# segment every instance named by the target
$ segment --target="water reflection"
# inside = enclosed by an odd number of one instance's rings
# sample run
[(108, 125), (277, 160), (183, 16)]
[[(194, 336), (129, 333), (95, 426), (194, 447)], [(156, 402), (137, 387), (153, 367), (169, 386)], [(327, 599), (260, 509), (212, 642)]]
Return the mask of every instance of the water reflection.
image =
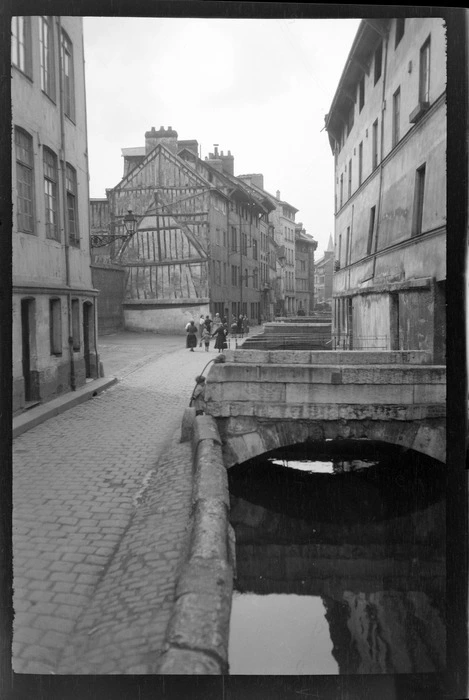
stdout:
[(445, 670), (445, 632), (444, 609), (445, 585), (445, 476), (436, 463), (410, 453), (376, 458), (377, 454), (360, 459), (357, 454), (321, 455), (320, 471), (314, 472), (300, 457), (301, 470), (283, 467), (284, 454), (243, 464), (230, 470), (231, 519), (236, 535), (238, 595), (233, 600), (230, 647), (230, 673), (286, 674), (357, 673), (421, 673)]
[[(324, 602), (318, 597), (278, 594), (271, 594), (263, 596), (235, 593), (233, 599), (229, 654), (231, 674), (284, 675), (299, 675), (338, 674), (338, 665), (332, 655), (332, 647)], [(249, 644), (246, 644), (246, 629), (249, 629)], [(265, 644), (266, 636), (269, 640), (269, 644)]]

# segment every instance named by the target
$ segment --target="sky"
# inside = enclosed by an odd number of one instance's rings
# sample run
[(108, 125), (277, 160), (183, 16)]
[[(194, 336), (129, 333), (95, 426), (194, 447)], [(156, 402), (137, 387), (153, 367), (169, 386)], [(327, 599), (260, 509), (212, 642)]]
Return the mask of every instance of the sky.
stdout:
[(85, 64), (90, 180), (90, 197), (104, 197), (106, 189), (117, 185), (123, 174), (122, 148), (145, 146), (145, 132), (152, 128), (173, 126), (180, 140), (197, 139), (203, 160), (218, 145), (221, 152), (230, 150), (234, 158), (234, 174), (259, 173), (264, 174), (264, 188), (274, 195), (279, 191), (281, 198), (299, 210), (295, 217), (318, 242), (316, 260), (322, 255), (334, 230), (334, 161), (324, 123), (358, 27), (360, 19), (287, 19), (84, 17)]

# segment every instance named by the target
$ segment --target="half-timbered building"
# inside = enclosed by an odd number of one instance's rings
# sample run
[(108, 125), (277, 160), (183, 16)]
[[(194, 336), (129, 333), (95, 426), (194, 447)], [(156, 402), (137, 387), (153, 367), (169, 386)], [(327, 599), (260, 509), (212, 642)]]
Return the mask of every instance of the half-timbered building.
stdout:
[[(269, 204), (233, 175), (233, 155), (220, 153), (217, 148), (204, 161), (199, 157), (197, 141), (178, 141), (177, 132), (170, 128), (153, 128), (145, 134), (145, 149), (124, 149), (124, 176), (117, 186), (106, 191), (108, 215), (103, 217), (104, 200), (91, 200), (94, 268), (94, 272), (107, 266), (124, 269), (123, 313), (124, 325), (128, 330), (147, 330), (157, 332), (180, 332), (189, 320), (204, 315), (218, 313), (230, 322), (241, 314), (249, 316), (252, 324), (258, 322), (260, 315), (260, 245), (263, 230), (268, 228)], [(137, 216), (138, 224), (136, 233), (126, 238), (124, 227), (125, 217), (130, 211)], [(105, 304), (107, 293), (105, 282), (101, 287), (101, 306)], [(108, 245), (99, 246), (99, 237), (103, 231), (103, 241)]]

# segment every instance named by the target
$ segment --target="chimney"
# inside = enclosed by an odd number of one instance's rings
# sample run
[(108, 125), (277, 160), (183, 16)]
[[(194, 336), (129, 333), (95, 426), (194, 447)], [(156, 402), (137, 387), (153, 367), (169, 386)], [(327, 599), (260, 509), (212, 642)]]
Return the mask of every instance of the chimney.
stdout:
[(179, 152), (184, 149), (190, 150), (193, 153), (197, 156), (199, 156), (199, 145), (197, 140), (182, 140), (178, 141), (178, 152)]
[(157, 132), (153, 126), (151, 130), (145, 133), (145, 151), (146, 155), (152, 151), (160, 142), (176, 155), (178, 146), (177, 141), (178, 133), (169, 126), (167, 131), (162, 125)]
[(223, 171), (228, 174), (232, 176), (234, 175), (234, 158), (231, 154), (231, 151), (228, 151), (227, 155), (224, 155), (222, 150), (221, 154), (222, 166)]
[(255, 173), (257, 174), (250, 174), (246, 176), (243, 176), (243, 179), (248, 177), (250, 184), (263, 190), (264, 188), (264, 183), (263, 174)]
[(218, 144), (214, 144), (214, 153), (209, 153), (209, 156), (204, 159), (210, 163), (208, 164), (219, 172), (222, 172), (223, 168), (223, 163), (221, 158), (218, 152)]
[(279, 200), (280, 200), (280, 192), (278, 189), (276, 192), (276, 199)]

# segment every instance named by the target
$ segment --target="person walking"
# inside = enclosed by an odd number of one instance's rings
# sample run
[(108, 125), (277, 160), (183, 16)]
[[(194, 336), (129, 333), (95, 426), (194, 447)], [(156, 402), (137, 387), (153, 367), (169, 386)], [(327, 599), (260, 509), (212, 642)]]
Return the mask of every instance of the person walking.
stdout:
[(243, 319), (243, 331), (247, 336), (249, 333), (249, 328), (250, 326), (248, 317), (245, 315)]
[(193, 320), (186, 328), (187, 335), (186, 338), (186, 348), (193, 352), (195, 347), (197, 346), (197, 328)]
[(243, 338), (243, 316), (241, 313), (238, 318), (237, 325), (237, 331)]
[(204, 326), (209, 330), (207, 331), (211, 332), (212, 325), (212, 321), (208, 315), (205, 317)]
[(211, 336), (212, 338), (208, 325), (204, 325), (204, 327), (202, 333), (202, 341), (205, 347), (205, 351), (207, 352), (209, 351), (209, 347)]
[(227, 338), (228, 330), (226, 324), (220, 325), (213, 335), (211, 336), (216, 338), (215, 345), (215, 349), (218, 349), (219, 354), (222, 350), (227, 349)]
[(196, 383), (196, 386), (193, 392), (190, 404), (193, 405), (196, 410), (196, 416), (203, 414), (205, 409), (205, 390), (206, 388), (205, 379), (202, 375), (198, 375), (195, 379)]
[(202, 334), (203, 328), (205, 324), (205, 317), (202, 315), (201, 314), (199, 321), (199, 325), (200, 343), (200, 348), (202, 345)]
[(238, 324), (236, 320), (236, 319), (232, 321), (231, 328), (231, 336), (236, 339), (237, 338), (238, 328)]
[(211, 331), (213, 333), (215, 333), (222, 324), (222, 321), (219, 314), (217, 313), (216, 313), (213, 319)]

